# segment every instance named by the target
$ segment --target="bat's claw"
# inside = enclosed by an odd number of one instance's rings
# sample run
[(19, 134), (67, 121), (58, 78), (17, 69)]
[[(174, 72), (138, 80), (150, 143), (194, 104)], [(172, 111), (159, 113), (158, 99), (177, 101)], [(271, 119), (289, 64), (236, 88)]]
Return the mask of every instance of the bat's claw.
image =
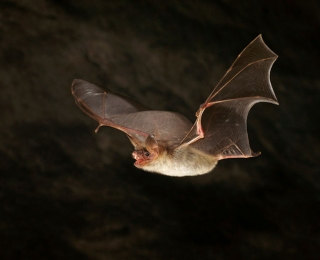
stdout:
[(254, 157), (258, 156), (262, 153), (259, 151), (260, 152), (255, 152), (251, 151), (251, 156)]
[(99, 130), (101, 126), (104, 126), (101, 124), (100, 123), (96, 129), (95, 128), (95, 132), (96, 134)]

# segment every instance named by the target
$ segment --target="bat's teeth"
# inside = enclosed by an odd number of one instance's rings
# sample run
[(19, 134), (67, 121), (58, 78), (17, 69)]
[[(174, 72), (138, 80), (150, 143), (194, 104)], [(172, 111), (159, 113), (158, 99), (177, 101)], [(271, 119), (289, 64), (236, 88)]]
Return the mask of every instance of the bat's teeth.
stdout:
[(144, 166), (145, 162), (145, 161), (141, 159), (137, 159), (135, 163), (133, 164), (137, 167), (140, 168)]

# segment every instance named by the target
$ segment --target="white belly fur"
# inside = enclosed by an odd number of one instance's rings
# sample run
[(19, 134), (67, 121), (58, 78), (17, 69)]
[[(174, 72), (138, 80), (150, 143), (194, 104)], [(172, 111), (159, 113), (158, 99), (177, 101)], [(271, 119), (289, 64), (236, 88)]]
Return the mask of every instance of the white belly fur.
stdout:
[(163, 152), (157, 159), (142, 167), (143, 170), (152, 172), (156, 172), (164, 175), (181, 177), (186, 176), (192, 176), (204, 174), (210, 172), (216, 165), (218, 160), (212, 156), (207, 155), (189, 147), (182, 147), (176, 150), (171, 154), (166, 153), (168, 152)]

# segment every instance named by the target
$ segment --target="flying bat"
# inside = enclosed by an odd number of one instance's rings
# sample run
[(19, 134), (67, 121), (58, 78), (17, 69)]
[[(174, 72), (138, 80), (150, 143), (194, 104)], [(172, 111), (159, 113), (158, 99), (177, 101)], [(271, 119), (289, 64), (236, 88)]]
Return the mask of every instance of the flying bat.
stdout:
[(134, 166), (143, 170), (171, 176), (191, 176), (204, 174), (210, 172), (216, 165), (219, 160), (231, 158), (246, 158), (256, 156), (261, 153), (253, 153), (250, 148), (247, 130), (247, 115), (254, 104), (260, 102), (278, 103), (270, 82), (270, 70), (278, 55), (270, 50), (259, 35), (243, 50), (226, 73), (218, 83), (209, 96), (196, 113), (197, 119), (193, 125), (185, 116), (175, 112), (151, 110), (127, 97), (107, 91), (100, 87), (80, 79), (75, 79), (72, 84), (72, 93), (78, 106), (88, 115), (99, 123), (96, 133), (102, 125), (115, 128), (124, 132), (134, 147), (132, 155), (135, 160)]

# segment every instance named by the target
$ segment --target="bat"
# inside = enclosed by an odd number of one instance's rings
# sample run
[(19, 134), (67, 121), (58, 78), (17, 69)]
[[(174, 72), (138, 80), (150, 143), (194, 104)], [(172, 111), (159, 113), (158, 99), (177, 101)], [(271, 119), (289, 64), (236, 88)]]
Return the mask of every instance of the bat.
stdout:
[(254, 104), (261, 102), (278, 103), (270, 81), (270, 70), (278, 56), (270, 50), (259, 35), (241, 52), (232, 65), (215, 87), (212, 92), (196, 113), (197, 118), (194, 124), (181, 114), (173, 112), (151, 110), (129, 98), (121, 95), (109, 92), (100, 87), (80, 79), (75, 79), (72, 84), (72, 94), (77, 105), (88, 115), (96, 120), (99, 124), (95, 132), (102, 126), (108, 126), (123, 131), (128, 137), (134, 148), (132, 155), (135, 160), (134, 164), (137, 168), (170, 176), (191, 176), (204, 174), (210, 172), (216, 165), (219, 160), (231, 158), (247, 158), (257, 156), (261, 152), (255, 153), (250, 148), (247, 130), (247, 118), (249, 111)]

